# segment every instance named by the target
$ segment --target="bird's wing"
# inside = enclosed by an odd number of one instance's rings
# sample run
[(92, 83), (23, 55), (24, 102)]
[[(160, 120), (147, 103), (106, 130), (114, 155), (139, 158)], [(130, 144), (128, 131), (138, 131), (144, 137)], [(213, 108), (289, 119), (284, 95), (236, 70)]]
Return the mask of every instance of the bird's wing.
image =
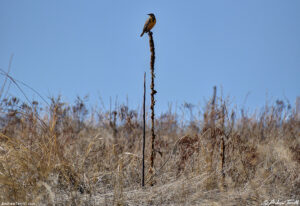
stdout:
[(143, 30), (143, 32), (147, 32), (147, 28), (150, 23), (150, 18), (148, 19), (147, 20), (145, 23)]

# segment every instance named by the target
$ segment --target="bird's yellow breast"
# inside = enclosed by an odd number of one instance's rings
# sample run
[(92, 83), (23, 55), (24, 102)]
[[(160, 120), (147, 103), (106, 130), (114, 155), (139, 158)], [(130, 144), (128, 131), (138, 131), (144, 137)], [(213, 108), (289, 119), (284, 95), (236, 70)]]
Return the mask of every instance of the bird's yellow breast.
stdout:
[(147, 27), (148, 32), (149, 31), (153, 28), (156, 23), (156, 19), (153, 19), (151, 18), (149, 23)]

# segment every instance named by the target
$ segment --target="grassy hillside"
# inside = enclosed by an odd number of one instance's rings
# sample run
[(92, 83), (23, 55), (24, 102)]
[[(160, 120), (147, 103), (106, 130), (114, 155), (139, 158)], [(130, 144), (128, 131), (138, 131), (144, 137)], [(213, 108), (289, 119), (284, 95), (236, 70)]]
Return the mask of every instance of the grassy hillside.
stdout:
[[(27, 104), (21, 103), (17, 98), (3, 99), (0, 104), (0, 198), (2, 202), (26, 202), (38, 205), (48, 204), (75, 205), (260, 205), (273, 199), (284, 201), (293, 199), (300, 200), (300, 120), (296, 113), (296, 107), (289, 105), (282, 101), (277, 101), (255, 113), (248, 113), (247, 111), (230, 109), (228, 102), (221, 97), (217, 97), (207, 103), (205, 109), (198, 109), (187, 103), (176, 110), (181, 112), (177, 114), (174, 108), (156, 118), (156, 139), (155, 146), (156, 152), (154, 176), (149, 176), (150, 146), (150, 115), (147, 113), (146, 148), (146, 188), (141, 188), (142, 115), (140, 111), (130, 109), (123, 104), (110, 111), (98, 110), (89, 110), (82, 99), (78, 98), (73, 106), (63, 103), (60, 98), (52, 99), (49, 106), (41, 108), (38, 102)], [(155, 183), (151, 188), (149, 182)]]

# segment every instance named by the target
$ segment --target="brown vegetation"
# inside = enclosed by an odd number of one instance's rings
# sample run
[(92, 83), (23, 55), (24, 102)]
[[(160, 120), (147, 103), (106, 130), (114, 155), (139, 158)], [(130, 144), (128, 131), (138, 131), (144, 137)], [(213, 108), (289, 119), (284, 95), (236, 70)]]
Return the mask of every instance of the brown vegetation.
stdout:
[[(60, 98), (52, 99), (49, 106), (41, 108), (38, 102), (34, 102), (30, 105), (21, 102), (16, 98), (3, 99), (0, 103), (0, 198), (2, 202), (28, 202), (70, 205), (259, 205), (266, 200), (279, 199), (277, 200), (300, 199), (300, 121), (297, 116), (295, 107), (286, 104), (282, 101), (278, 101), (273, 105), (267, 106), (258, 113), (248, 114), (244, 111), (232, 110), (224, 99), (215, 95), (203, 111), (199, 109), (198, 115), (194, 115), (195, 108), (190, 104), (182, 105), (182, 111), (189, 111), (192, 117), (189, 122), (171, 110), (155, 119), (157, 137), (155, 143), (157, 155), (154, 167), (156, 184), (152, 187), (148, 186), (153, 178), (148, 172), (145, 177), (146, 187), (141, 189), (142, 145), (143, 124), (142, 114), (123, 105), (118, 107), (113, 111), (99, 111), (92, 112), (87, 109), (84, 100), (78, 98), (73, 106), (63, 103)], [(151, 128), (146, 129), (146, 155), (151, 156)], [(146, 169), (150, 167), (150, 162), (145, 162)]]

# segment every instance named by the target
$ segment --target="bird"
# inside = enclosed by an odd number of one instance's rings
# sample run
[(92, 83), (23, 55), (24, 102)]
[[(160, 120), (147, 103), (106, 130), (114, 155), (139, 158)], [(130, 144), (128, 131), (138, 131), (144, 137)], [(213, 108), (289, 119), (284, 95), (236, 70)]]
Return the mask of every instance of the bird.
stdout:
[(148, 14), (149, 16), (149, 17), (145, 23), (143, 30), (140, 36), (142, 37), (144, 34), (145, 33), (149, 32), (154, 26), (156, 23), (156, 19), (154, 14), (152, 13)]

